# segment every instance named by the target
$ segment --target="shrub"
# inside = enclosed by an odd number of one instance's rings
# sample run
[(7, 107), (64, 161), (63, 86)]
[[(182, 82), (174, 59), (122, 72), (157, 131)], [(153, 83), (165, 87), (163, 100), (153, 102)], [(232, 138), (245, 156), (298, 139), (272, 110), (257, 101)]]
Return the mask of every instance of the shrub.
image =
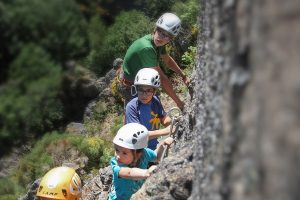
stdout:
[(116, 119), (115, 117), (114, 123), (111, 129), (112, 136), (113, 134), (114, 136), (117, 132), (124, 124), (123, 119), (124, 121), (124, 116), (122, 115), (118, 115)]
[(150, 18), (145, 17), (143, 13), (136, 11), (132, 11), (128, 12), (123, 12), (115, 18), (115, 22), (112, 26), (108, 28), (106, 36), (103, 42), (100, 46), (95, 48), (91, 50), (90, 54), (87, 58), (89, 68), (99, 75), (103, 74), (105, 72), (110, 68), (112, 63), (114, 59), (118, 57), (123, 58), (125, 55), (127, 49), (134, 40), (146, 34), (151, 33), (153, 27), (148, 25), (151, 24)]
[[(48, 171), (52, 168), (62, 164), (60, 160), (56, 159), (72, 159), (71, 156), (79, 156), (83, 155), (87, 156), (89, 160), (88, 164), (85, 169), (89, 171), (92, 169), (103, 167), (108, 165), (108, 161), (112, 155), (112, 149), (110, 143), (96, 137), (86, 137), (81, 135), (65, 134), (61, 134), (57, 132), (53, 132), (44, 135), (42, 139), (37, 142), (36, 143), (28, 154), (25, 155), (20, 161), (18, 167), (14, 173), (14, 177), (9, 181), (17, 183), (17, 187), (23, 188), (37, 179), (41, 177)], [(8, 194), (11, 191), (17, 192), (12, 185), (12, 184), (7, 187)], [(75, 155), (71, 155), (71, 152), (75, 150), (79, 153)]]
[(61, 67), (51, 61), (48, 54), (39, 47), (31, 44), (25, 47), (17, 58), (12, 64), (9, 73), (10, 82), (6, 84), (0, 96), (0, 117), (1, 121), (0, 126), (0, 137), (2, 142), (2, 138), (9, 142), (12, 141), (23, 139), (31, 135), (38, 135), (47, 131), (52, 130), (58, 127), (63, 118), (62, 109), (62, 104), (58, 96), (59, 94), (61, 78)]
[(4, 4), (6, 5), (7, 19), (8, 24), (4, 24), (8, 27), (3, 34), (10, 36), (11, 40), (10, 46), (7, 47), (15, 54), (28, 43), (32, 42), (39, 45), (50, 53), (52, 57), (61, 62), (63, 62), (69, 59), (73, 59), (87, 52), (87, 35), (85, 30), (87, 29), (87, 23), (82, 15), (81, 15), (79, 7), (74, 0), (54, 0), (50, 1), (30, 0), (25, 1), (21, 0), (16, 0), (14, 1), (8, 1)]
[(123, 96), (118, 90), (118, 86), (119, 87), (121, 83), (119, 81), (117, 77), (113, 77), (115, 78), (112, 80), (110, 88), (111, 88), (111, 92), (114, 98), (116, 99), (117, 103), (122, 104), (123, 104), (124, 101)]
[(95, 167), (99, 168), (107, 166), (109, 160), (112, 153), (110, 146), (110, 144), (97, 137), (86, 137), (88, 138), (84, 138), (78, 147), (80, 151), (81, 151), (86, 155), (88, 156), (89, 160), (88, 166), (91, 168), (95, 168)]
[(196, 47), (192, 46), (190, 46), (186, 52), (182, 55), (182, 61), (183, 63), (186, 67), (185, 72), (189, 75), (191, 74), (193, 70), (195, 65), (196, 53)]
[(19, 197), (15, 194), (18, 192), (18, 189), (15, 183), (10, 179), (6, 177), (2, 177), (4, 178), (0, 178), (0, 186), (1, 184), (0, 191), (0, 199), (3, 200), (14, 200), (18, 198)]

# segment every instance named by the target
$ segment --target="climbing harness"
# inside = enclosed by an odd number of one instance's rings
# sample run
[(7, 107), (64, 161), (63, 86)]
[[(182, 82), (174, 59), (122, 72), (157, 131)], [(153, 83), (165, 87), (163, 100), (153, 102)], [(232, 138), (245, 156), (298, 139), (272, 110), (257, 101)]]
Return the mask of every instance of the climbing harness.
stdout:
[[(182, 117), (182, 111), (177, 107), (172, 107), (167, 114), (171, 119), (170, 132), (169, 136), (171, 136), (174, 140), (176, 142), (175, 136), (178, 130), (178, 125), (179, 121)], [(160, 161), (161, 161), (166, 157), (168, 156), (168, 149), (169, 149), (167, 145), (163, 145), (163, 152)], [(175, 126), (175, 130), (173, 131), (174, 126)]]

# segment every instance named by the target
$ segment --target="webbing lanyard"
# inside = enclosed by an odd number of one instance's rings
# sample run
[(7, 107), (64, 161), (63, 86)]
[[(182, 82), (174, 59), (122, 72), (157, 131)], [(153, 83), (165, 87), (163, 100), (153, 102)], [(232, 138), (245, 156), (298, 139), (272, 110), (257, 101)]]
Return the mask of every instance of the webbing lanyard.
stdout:
[[(167, 114), (171, 119), (170, 132), (169, 136), (173, 137), (176, 144), (176, 141), (175, 136), (178, 130), (178, 126), (179, 120), (182, 116), (182, 111), (177, 107), (172, 107)], [(168, 156), (168, 149), (169, 149), (167, 145), (164, 145), (163, 148), (164, 148), (163, 151), (160, 162), (161, 161), (166, 157)], [(175, 129), (173, 133), (173, 128), (175, 124)]]

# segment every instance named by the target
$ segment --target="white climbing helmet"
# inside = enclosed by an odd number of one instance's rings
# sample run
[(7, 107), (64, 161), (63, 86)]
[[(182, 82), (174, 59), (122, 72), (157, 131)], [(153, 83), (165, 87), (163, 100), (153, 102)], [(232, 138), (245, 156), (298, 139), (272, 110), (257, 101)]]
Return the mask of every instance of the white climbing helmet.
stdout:
[(146, 127), (140, 124), (136, 123), (129, 123), (125, 125), (118, 130), (117, 134), (113, 140), (113, 143), (119, 146), (126, 148), (135, 150), (140, 149), (146, 148), (148, 144), (148, 137), (149, 139), (148, 131)]
[(172, 13), (165, 13), (158, 19), (156, 23), (156, 27), (158, 27), (166, 31), (174, 36), (177, 36), (180, 30), (181, 26), (181, 19), (180, 21), (179, 17)]
[(135, 78), (134, 83), (135, 86), (140, 85), (151, 86), (156, 88), (160, 87), (160, 77), (159, 73), (155, 69), (149, 68), (144, 68), (140, 70), (139, 70)]

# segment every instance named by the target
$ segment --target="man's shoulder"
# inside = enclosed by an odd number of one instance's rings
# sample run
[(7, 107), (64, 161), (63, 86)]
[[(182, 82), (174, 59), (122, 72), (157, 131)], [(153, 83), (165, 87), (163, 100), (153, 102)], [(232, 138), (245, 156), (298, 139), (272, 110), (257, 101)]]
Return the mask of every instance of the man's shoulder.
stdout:
[(142, 37), (138, 39), (140, 40), (144, 40), (149, 41), (151, 42), (152, 40), (152, 38), (151, 34), (148, 34)]
[(132, 47), (137, 47), (135, 46), (141, 47), (145, 47), (143, 48), (149, 47), (153, 47), (152, 42), (151, 43), (152, 39), (151, 34), (147, 35), (146, 35), (134, 41), (134, 44), (133, 42)]

